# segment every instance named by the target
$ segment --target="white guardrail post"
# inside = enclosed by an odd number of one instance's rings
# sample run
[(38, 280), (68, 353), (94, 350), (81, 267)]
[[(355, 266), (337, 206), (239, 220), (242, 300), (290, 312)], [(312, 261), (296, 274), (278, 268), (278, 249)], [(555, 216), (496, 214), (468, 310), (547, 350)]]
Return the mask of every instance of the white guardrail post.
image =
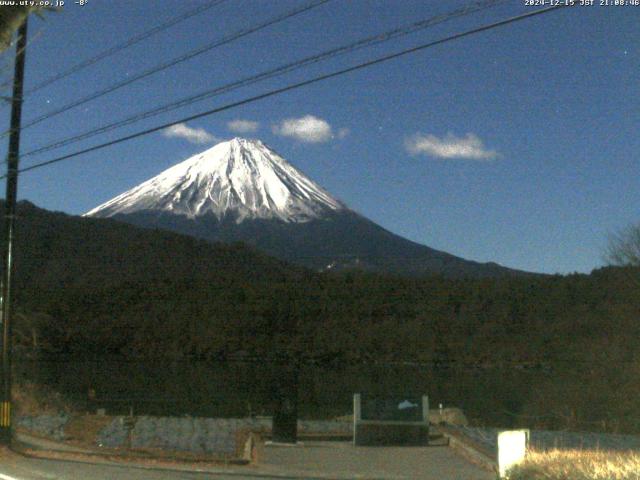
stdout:
[(519, 430), (503, 431), (498, 433), (497, 442), (497, 456), (499, 475), (499, 479), (508, 478), (507, 473), (510, 468), (524, 461), (528, 448), (530, 431), (527, 429)]

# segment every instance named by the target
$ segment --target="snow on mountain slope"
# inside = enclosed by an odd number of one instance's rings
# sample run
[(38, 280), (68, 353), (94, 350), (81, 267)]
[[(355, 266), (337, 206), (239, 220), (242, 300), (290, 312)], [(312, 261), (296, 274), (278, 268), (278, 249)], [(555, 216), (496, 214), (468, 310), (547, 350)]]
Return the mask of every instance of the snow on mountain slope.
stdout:
[(236, 138), (219, 144), (178, 164), (86, 213), (85, 216), (107, 217), (144, 211), (167, 212), (194, 218), (210, 213), (219, 218), (234, 218), (238, 224), (245, 219), (277, 219), (287, 222), (299, 223), (322, 217), (326, 212), (346, 210), (345, 206), (270, 149), (260, 141)]

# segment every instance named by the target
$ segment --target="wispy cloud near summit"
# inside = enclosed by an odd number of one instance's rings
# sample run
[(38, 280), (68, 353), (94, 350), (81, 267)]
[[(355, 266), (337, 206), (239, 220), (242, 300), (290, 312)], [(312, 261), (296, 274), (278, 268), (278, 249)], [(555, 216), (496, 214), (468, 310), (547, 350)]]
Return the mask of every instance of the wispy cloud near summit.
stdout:
[(172, 138), (181, 138), (195, 144), (202, 144), (214, 142), (218, 138), (201, 128), (194, 128), (190, 127), (184, 123), (180, 123), (167, 128), (163, 132), (164, 136)]
[(272, 129), (273, 133), (281, 136), (290, 137), (302, 142), (309, 143), (320, 143), (329, 141), (332, 137), (333, 133), (331, 125), (322, 119), (309, 114), (299, 118), (294, 118), (283, 120), (280, 124), (273, 125)]
[(470, 133), (463, 137), (458, 137), (449, 132), (445, 137), (441, 138), (431, 134), (424, 134), (418, 133), (405, 140), (405, 147), (408, 152), (413, 155), (423, 154), (434, 157), (444, 159), (492, 160), (499, 157), (499, 153), (494, 150), (490, 150), (485, 147), (483, 142), (477, 135)]

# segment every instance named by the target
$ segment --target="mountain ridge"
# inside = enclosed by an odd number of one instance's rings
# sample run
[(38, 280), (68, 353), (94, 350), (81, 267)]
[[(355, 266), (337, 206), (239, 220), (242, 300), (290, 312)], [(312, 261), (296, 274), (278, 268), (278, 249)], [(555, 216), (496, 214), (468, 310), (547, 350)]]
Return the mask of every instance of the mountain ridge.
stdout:
[(195, 155), (101, 205), (89, 211), (84, 215), (101, 217), (132, 213), (143, 210), (165, 211), (194, 218), (210, 212), (220, 220), (231, 215), (238, 222), (253, 218), (275, 218), (288, 222), (301, 222), (320, 217), (326, 210), (342, 210), (346, 207), (314, 182), (289, 164), (279, 155), (259, 140), (249, 140), (237, 137), (229, 141), (220, 143), (205, 151)]
[(482, 263), (464, 259), (400, 237), (349, 208), (290, 164), (259, 140), (245, 140), (237, 137), (197, 154), (86, 213), (85, 216), (108, 217), (147, 228), (161, 228), (212, 241), (232, 242), (241, 241), (280, 259), (317, 270), (359, 269), (411, 275), (440, 274), (453, 277), (485, 277), (528, 274), (492, 263)]

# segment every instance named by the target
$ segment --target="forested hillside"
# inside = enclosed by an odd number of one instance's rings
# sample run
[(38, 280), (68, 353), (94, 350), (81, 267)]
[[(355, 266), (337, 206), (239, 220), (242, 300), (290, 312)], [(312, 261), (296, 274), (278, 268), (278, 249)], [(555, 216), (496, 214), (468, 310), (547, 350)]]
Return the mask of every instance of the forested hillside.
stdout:
[(583, 275), (467, 280), (452, 280), (439, 277), (405, 278), (351, 271), (337, 274), (320, 274), (287, 265), (240, 245), (214, 245), (177, 234), (141, 229), (110, 220), (81, 218), (48, 212), (25, 203), (21, 204), (16, 250), (17, 306), (16, 336), (19, 350), (33, 354), (93, 357), (106, 353), (138, 358), (216, 359), (235, 358), (289, 358), (329, 365), (395, 362), (418, 362), (438, 368), (475, 368), (538, 369), (558, 372), (542, 390), (536, 391), (527, 409), (540, 412), (550, 402), (561, 403), (576, 394), (585, 403), (585, 392), (592, 392), (591, 407), (620, 416), (627, 412), (640, 418), (640, 350), (636, 344), (640, 334), (640, 270), (628, 268), (606, 268)]
[(356, 272), (319, 274), (285, 264), (241, 245), (211, 244), (185, 236), (137, 228), (109, 220), (80, 218), (50, 212), (22, 203), (16, 248), (17, 307), (20, 312), (47, 314), (52, 324), (42, 326), (42, 348), (78, 353), (89, 350), (154, 355), (228, 355), (239, 351), (263, 354), (277, 350), (330, 358), (336, 355), (359, 359), (386, 359), (444, 363), (457, 362), (542, 364), (556, 361), (591, 360), (598, 356), (629, 358), (636, 352), (634, 340), (640, 331), (637, 320), (640, 302), (640, 276), (635, 269), (607, 268), (585, 275), (469, 280), (449, 280), (437, 276), (417, 279)]

